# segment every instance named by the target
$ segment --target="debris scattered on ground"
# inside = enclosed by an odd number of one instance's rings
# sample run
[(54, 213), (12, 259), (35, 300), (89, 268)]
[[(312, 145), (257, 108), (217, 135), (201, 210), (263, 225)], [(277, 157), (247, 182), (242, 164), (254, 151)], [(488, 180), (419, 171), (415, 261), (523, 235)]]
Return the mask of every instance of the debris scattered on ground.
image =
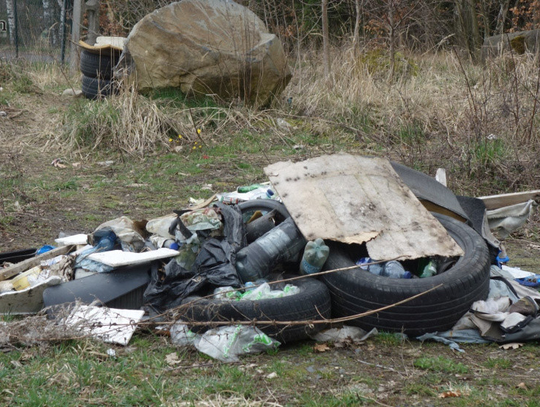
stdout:
[[(144, 316), (167, 330), (174, 345), (194, 347), (216, 359), (228, 362), (237, 361), (240, 354), (274, 350), (282, 343), (310, 337), (320, 342), (313, 349), (320, 351), (360, 344), (378, 333), (376, 325), (368, 333), (359, 327), (366, 316), (350, 309), (338, 310), (331, 276), (346, 275), (375, 280), (379, 286), (409, 285), (418, 288), (426, 281), (427, 293), (439, 279), (452, 273), (453, 268), (478, 254), (459, 241), (476, 231), (494, 247), (488, 233), (468, 219), (490, 218), (481, 199), (473, 202), (461, 199), (467, 210), (460, 208), (455, 196), (438, 182), (434, 182), (452, 202), (448, 206), (458, 220), (444, 221), (442, 215), (432, 216), (421, 204), (433, 210), (447, 205), (424, 185), (422, 204), (409, 189), (407, 182), (417, 188), (413, 173), (407, 172), (405, 183), (392, 168), (401, 168), (382, 159), (341, 155), (320, 157), (297, 163), (276, 163), (264, 169), (272, 182), (241, 186), (234, 191), (219, 193), (208, 200), (189, 199), (192, 206), (155, 219), (135, 221), (125, 216), (102, 223), (93, 232), (55, 238), (57, 246), (0, 254), (0, 314), (20, 314), (45, 313), (26, 318), (33, 323), (24, 329), (18, 321), (0, 325), (0, 333), (6, 333), (0, 345), (13, 342), (27, 344), (66, 338), (89, 337), (126, 346)], [(450, 331), (422, 328), (422, 340), (438, 340), (461, 352), (458, 342), (484, 343), (499, 342), (507, 350), (540, 336), (539, 301), (537, 274), (500, 264), (507, 256), (503, 250), (491, 259), (491, 280), (482, 261), (472, 262), (467, 276), (482, 275), (481, 279), (462, 280), (478, 295), (468, 297), (467, 312)], [(513, 206), (493, 209), (490, 227), (506, 231), (504, 237), (527, 220), (536, 204), (533, 192), (510, 198)], [(335, 264), (345, 247), (356, 256), (350, 267), (328, 269), (327, 264)], [(383, 269), (396, 265), (411, 278), (392, 279), (374, 269)], [(385, 298), (385, 307), (401, 313), (400, 303), (417, 296)], [(357, 287), (342, 283), (340, 299), (353, 302)], [(381, 298), (372, 290), (374, 305), (367, 314), (377, 313), (383, 326), (386, 313), (375, 305)], [(358, 324), (323, 330), (329, 322)], [(177, 353), (166, 356), (168, 365), (178, 364)], [(492, 204), (509, 203), (509, 199), (485, 199)], [(62, 159), (55, 159), (51, 165), (65, 169)], [(406, 320), (394, 330), (408, 332)], [(459, 397), (456, 392), (448, 391), (439, 397)], [(440, 327), (448, 320), (441, 309)], [(108, 166), (114, 164), (113, 160), (97, 164)], [(428, 299), (438, 302), (438, 293)]]

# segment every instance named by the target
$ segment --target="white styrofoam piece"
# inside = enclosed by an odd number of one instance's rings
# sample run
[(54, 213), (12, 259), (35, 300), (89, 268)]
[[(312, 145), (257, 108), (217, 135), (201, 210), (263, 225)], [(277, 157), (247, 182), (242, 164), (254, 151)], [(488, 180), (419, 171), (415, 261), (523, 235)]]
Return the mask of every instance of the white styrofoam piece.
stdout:
[(114, 343), (126, 346), (129, 342), (144, 314), (144, 310), (136, 310), (120, 309), (81, 305), (79, 305), (65, 321), (65, 325), (71, 325), (80, 327), (81, 332), (108, 343)]
[(523, 270), (519, 268), (511, 267), (504, 265), (502, 265), (502, 269), (507, 272), (511, 274), (514, 279), (525, 278), (536, 275), (535, 274), (535, 273)]
[(128, 265), (138, 264), (160, 259), (174, 257), (180, 255), (179, 251), (166, 248), (161, 248), (159, 249), (141, 253), (127, 252), (120, 250), (116, 250), (98, 253), (94, 253), (88, 256), (89, 259), (114, 267), (118, 267)]
[(88, 236), (87, 234), (78, 234), (76, 235), (68, 236), (60, 238), (55, 239), (56, 243), (62, 246), (73, 245), (86, 245)]
[(46, 280), (39, 284), (19, 291), (13, 291), (2, 293), (0, 295), (0, 314), (8, 314), (12, 315), (23, 314), (33, 314), (39, 312), (43, 307), (43, 292), (47, 288), (61, 283), (61, 278), (58, 276), (51, 276)]

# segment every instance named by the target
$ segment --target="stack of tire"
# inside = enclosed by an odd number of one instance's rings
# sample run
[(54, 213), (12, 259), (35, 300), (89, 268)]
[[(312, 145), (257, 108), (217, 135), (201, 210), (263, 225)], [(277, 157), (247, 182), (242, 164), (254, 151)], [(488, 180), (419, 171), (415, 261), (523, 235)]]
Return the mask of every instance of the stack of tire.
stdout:
[(80, 71), (83, 73), (81, 86), (83, 95), (87, 98), (93, 100), (102, 98), (110, 95), (114, 93), (116, 89), (112, 80), (114, 68), (118, 62), (119, 54), (114, 52), (106, 53), (98, 51), (94, 52), (82, 48), (80, 60)]

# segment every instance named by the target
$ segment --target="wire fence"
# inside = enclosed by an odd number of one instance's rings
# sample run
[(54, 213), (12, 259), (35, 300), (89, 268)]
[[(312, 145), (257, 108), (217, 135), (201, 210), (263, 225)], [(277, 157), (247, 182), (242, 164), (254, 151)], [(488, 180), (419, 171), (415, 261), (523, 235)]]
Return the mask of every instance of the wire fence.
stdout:
[(69, 35), (71, 28), (71, 16), (73, 8), (73, 0), (0, 0), (0, 60), (7, 60), (22, 58), (32, 62), (51, 62), (56, 61), (67, 62), (69, 55)]

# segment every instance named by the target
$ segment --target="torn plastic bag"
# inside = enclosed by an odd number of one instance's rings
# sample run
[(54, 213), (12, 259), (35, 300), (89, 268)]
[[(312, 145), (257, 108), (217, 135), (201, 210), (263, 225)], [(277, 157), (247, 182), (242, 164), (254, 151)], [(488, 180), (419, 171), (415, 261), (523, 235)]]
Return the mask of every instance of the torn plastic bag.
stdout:
[(114, 268), (87, 258), (91, 254), (113, 250), (117, 241), (117, 236), (114, 231), (107, 227), (95, 231), (92, 235), (92, 241), (94, 246), (81, 252), (77, 257), (74, 265), (74, 269), (81, 268), (88, 271), (99, 272), (109, 272)]
[(98, 226), (93, 234), (89, 236), (89, 243), (95, 245), (96, 234), (100, 232), (102, 229), (111, 230), (116, 234), (124, 251), (136, 252), (140, 252), (145, 245), (145, 240), (143, 236), (146, 234), (145, 229), (146, 221), (136, 222), (125, 216), (111, 220)]
[(224, 226), (223, 231), (224, 236), (220, 238), (209, 238), (203, 242), (192, 267), (188, 269), (184, 268), (174, 257), (165, 267), (165, 279), (159, 273), (153, 271), (150, 283), (144, 295), (145, 302), (151, 306), (157, 311), (162, 311), (179, 306), (184, 298), (208, 285), (218, 286), (241, 286), (235, 269), (236, 253), (246, 245), (245, 234), (245, 228), (240, 210), (235, 207), (217, 203), (217, 212), (221, 214)]
[(238, 355), (254, 353), (259, 353), (268, 350), (275, 350), (281, 343), (271, 338), (257, 328), (251, 326), (239, 325), (237, 326), (226, 326), (206, 331), (199, 340), (194, 342), (195, 347), (200, 351), (216, 359), (226, 362), (239, 362)]

